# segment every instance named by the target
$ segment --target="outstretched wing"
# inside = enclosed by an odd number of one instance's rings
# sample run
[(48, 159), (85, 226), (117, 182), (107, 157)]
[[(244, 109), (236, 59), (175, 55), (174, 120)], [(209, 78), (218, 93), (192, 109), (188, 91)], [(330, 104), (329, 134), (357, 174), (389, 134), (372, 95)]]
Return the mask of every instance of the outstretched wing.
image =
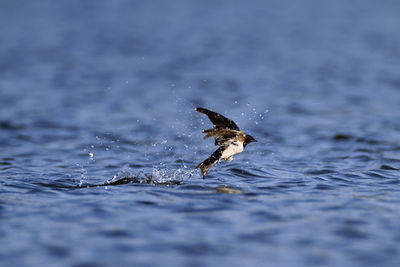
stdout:
[(206, 135), (204, 136), (205, 140), (206, 138), (215, 137), (215, 144), (219, 146), (224, 146), (228, 143), (232, 142), (235, 138), (236, 139), (239, 133), (238, 131), (234, 130), (226, 129), (222, 129), (214, 128), (212, 129), (203, 131)]
[(195, 109), (197, 110), (196, 111), (203, 113), (208, 116), (208, 117), (212, 123), (213, 123), (215, 128), (225, 128), (239, 131), (240, 130), (238, 126), (237, 126), (235, 122), (227, 118), (222, 115), (204, 108), (199, 107)]
[(206, 159), (198, 165), (197, 165), (196, 169), (199, 168), (200, 168), (202, 173), (203, 179), (204, 179), (207, 173), (208, 173), (212, 166), (214, 166), (218, 161), (221, 158), (223, 151), (227, 148), (223, 147), (219, 147), (210, 157)]

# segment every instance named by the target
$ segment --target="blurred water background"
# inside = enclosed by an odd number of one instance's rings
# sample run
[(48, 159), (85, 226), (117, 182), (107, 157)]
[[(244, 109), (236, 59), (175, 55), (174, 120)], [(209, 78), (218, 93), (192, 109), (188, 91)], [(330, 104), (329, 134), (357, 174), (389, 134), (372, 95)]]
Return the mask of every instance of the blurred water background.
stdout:
[[(103, 1), (15, 1), (1, 0), (0, 6), (0, 266), (235, 266), (399, 266), (400, 259), (400, 1), (318, 1), (131, 1), (125, 0)], [(232, 161), (215, 166), (204, 181), (193, 168), (215, 150), (212, 140), (203, 140), (201, 130), (211, 125), (205, 116), (194, 111), (195, 106), (202, 106), (224, 114), (258, 140)]]

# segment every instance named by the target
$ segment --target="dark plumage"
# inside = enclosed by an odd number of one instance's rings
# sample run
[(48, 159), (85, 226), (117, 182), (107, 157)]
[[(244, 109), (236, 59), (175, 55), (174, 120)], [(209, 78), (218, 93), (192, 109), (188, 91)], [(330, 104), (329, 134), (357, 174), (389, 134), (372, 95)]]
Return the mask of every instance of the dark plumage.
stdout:
[(208, 117), (214, 126), (212, 129), (202, 130), (206, 135), (203, 137), (206, 138), (215, 137), (215, 145), (218, 145), (219, 147), (211, 156), (198, 165), (195, 169), (200, 168), (202, 173), (203, 179), (214, 164), (221, 161), (221, 160), (232, 161), (235, 155), (242, 152), (245, 147), (250, 143), (256, 141), (253, 137), (240, 130), (236, 123), (220, 114), (207, 109), (198, 107), (196, 111), (200, 112), (208, 116)]

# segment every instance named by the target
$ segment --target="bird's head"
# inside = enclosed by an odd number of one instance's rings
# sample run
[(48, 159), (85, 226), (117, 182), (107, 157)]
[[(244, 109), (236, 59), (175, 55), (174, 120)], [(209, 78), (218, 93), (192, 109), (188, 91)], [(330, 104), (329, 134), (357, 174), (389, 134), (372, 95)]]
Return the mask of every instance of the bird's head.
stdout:
[(257, 142), (255, 138), (250, 135), (246, 135), (244, 142), (244, 146), (245, 146), (253, 142)]

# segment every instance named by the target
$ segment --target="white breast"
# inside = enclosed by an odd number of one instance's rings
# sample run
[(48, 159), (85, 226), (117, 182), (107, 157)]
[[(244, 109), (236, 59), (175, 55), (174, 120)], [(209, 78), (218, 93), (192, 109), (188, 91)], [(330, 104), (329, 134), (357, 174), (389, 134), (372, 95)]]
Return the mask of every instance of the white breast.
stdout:
[(243, 150), (243, 143), (238, 141), (235, 141), (228, 145), (228, 146), (223, 152), (221, 158), (227, 161), (231, 161), (232, 160), (234, 155), (241, 153)]

